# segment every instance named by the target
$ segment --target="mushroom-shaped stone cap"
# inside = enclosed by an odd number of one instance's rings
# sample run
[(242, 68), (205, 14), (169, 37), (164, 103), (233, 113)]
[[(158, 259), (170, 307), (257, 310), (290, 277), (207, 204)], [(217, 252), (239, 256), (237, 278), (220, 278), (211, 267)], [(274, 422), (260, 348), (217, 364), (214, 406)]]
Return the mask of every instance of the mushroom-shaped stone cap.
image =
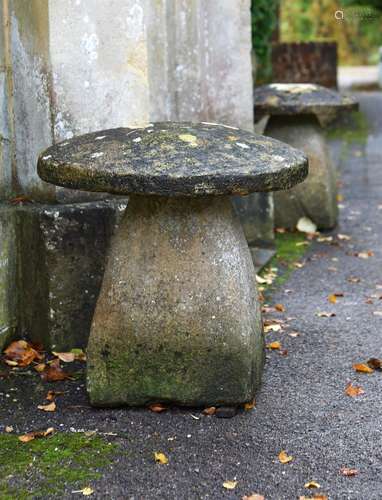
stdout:
[(198, 196), (232, 194), (246, 194), (256, 191), (269, 191), (287, 189), (306, 178), (308, 170), (308, 160), (302, 152), (277, 140), (223, 125), (207, 123), (190, 123), (162, 122), (135, 129), (120, 128), (91, 133), (54, 145), (41, 154), (38, 161), (38, 173), (43, 180), (67, 188), (109, 193), (172, 196)]
[(330, 89), (316, 84), (280, 83), (274, 83), (261, 86), (255, 88), (254, 95), (255, 115), (260, 118), (265, 115), (285, 115), (314, 114), (319, 118), (323, 115), (332, 115), (338, 111), (343, 110), (356, 110), (359, 104), (350, 96), (346, 96)]

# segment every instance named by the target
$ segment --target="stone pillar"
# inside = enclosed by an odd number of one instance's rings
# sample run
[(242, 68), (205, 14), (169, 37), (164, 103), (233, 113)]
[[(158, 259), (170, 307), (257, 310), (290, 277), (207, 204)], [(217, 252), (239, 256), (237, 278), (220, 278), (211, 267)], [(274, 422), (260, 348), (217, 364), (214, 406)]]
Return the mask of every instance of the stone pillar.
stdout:
[[(37, 153), (54, 143), (94, 130), (121, 126), (138, 126), (150, 121), (167, 120), (186, 120), (219, 122), (251, 130), (253, 125), (251, 62), (250, 0), (219, 0), (218, 4), (209, 0), (68, 0), (3, 0), (0, 4), (3, 32), (0, 47), (0, 200), (10, 198), (12, 194), (25, 195), (42, 204), (39, 209), (43, 212), (45, 203), (68, 204), (96, 202), (105, 196), (54, 187), (40, 180), (36, 172)], [(250, 195), (251, 208), (239, 207), (241, 218), (252, 234), (248, 239), (253, 242), (252, 208), (258, 206), (257, 195)], [(36, 216), (37, 204), (28, 220), (47, 221), (42, 214)], [(61, 208), (68, 218), (75, 212)], [(27, 248), (23, 241), (19, 241), (20, 248)], [(30, 257), (37, 262), (39, 254)], [(72, 294), (72, 288), (67, 286), (67, 293)], [(24, 279), (24, 286), (32, 286)], [(264, 239), (261, 234), (255, 241)], [(95, 218), (91, 224), (98, 225)], [(35, 231), (41, 234), (41, 227)]]

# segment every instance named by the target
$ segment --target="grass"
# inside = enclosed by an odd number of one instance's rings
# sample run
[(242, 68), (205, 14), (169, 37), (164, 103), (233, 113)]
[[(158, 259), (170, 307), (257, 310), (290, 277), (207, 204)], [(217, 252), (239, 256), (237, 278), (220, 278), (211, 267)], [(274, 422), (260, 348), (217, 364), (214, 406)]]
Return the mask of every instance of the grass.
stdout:
[(340, 124), (336, 123), (327, 129), (326, 135), (329, 140), (333, 140), (338, 139), (343, 141), (345, 146), (355, 143), (366, 144), (369, 133), (370, 132), (368, 123), (365, 115), (359, 111), (352, 111), (346, 119), (346, 121)]
[(69, 488), (77, 490), (89, 485), (90, 481), (99, 478), (101, 474), (98, 469), (110, 465), (118, 446), (110, 443), (98, 436), (87, 437), (81, 433), (58, 433), (52, 436), (42, 439), (36, 439), (27, 443), (22, 443), (17, 436), (10, 434), (0, 434), (0, 499), (5, 500), (25, 500), (35, 498), (62, 497), (63, 492)]
[(265, 296), (269, 296), (276, 288), (285, 283), (295, 268), (296, 262), (300, 261), (306, 252), (310, 245), (310, 242), (308, 241), (303, 233), (295, 232), (288, 232), (284, 233), (276, 233), (275, 239), (276, 245), (276, 253), (269, 263), (264, 267), (260, 273), (260, 276), (265, 279), (270, 276), (272, 276), (272, 283), (263, 285), (263, 292)]

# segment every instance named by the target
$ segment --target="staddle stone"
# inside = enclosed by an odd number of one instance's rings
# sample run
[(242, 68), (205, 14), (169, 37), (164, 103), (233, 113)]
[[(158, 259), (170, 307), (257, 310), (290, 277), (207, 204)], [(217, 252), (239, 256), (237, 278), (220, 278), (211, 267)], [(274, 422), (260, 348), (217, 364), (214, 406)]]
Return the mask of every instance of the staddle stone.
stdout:
[(263, 333), (253, 265), (243, 231), (228, 195), (287, 188), (304, 179), (307, 174), (307, 160), (304, 154), (278, 141), (221, 125), (165, 122), (153, 124), (143, 129), (114, 129), (86, 135), (49, 148), (40, 156), (38, 166), (40, 176), (45, 180), (67, 187), (131, 195), (123, 221), (112, 241), (102, 287), (93, 319), (88, 348), (88, 369), (87, 386), (91, 402), (95, 406), (138, 405), (161, 402), (195, 406), (242, 403), (251, 400), (260, 381), (263, 363)]
[(332, 162), (323, 132), (322, 127), (331, 120), (340, 112), (354, 110), (359, 105), (351, 96), (344, 96), (333, 90), (314, 84), (290, 84), (276, 83), (257, 87), (254, 92), (254, 100), (257, 119), (269, 117), (265, 130), (266, 135), (283, 141), (305, 152), (309, 159), (309, 174), (305, 181), (291, 189), (275, 193), (274, 198), (275, 224), (280, 227), (295, 228), (300, 217), (308, 217), (321, 229), (330, 229), (336, 225), (338, 215), (337, 202), (337, 172)]

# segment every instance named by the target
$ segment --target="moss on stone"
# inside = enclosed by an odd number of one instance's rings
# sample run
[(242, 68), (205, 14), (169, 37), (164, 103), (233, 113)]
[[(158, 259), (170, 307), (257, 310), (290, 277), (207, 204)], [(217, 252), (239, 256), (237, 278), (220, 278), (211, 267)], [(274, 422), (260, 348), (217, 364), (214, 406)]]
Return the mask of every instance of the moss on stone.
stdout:
[(88, 437), (81, 433), (58, 433), (49, 438), (34, 440), (28, 443), (21, 443), (16, 435), (0, 434), (0, 498), (4, 500), (42, 498), (62, 497), (64, 491), (76, 489), (80, 489), (88, 485), (90, 481), (98, 478), (101, 474), (98, 469), (110, 465), (118, 445), (110, 443), (98, 436)]
[(340, 124), (336, 123), (327, 130), (326, 135), (329, 140), (341, 140), (344, 142), (344, 146), (346, 147), (353, 143), (366, 144), (369, 133), (369, 125), (365, 115), (360, 111), (354, 111), (345, 119), (347, 120)]

